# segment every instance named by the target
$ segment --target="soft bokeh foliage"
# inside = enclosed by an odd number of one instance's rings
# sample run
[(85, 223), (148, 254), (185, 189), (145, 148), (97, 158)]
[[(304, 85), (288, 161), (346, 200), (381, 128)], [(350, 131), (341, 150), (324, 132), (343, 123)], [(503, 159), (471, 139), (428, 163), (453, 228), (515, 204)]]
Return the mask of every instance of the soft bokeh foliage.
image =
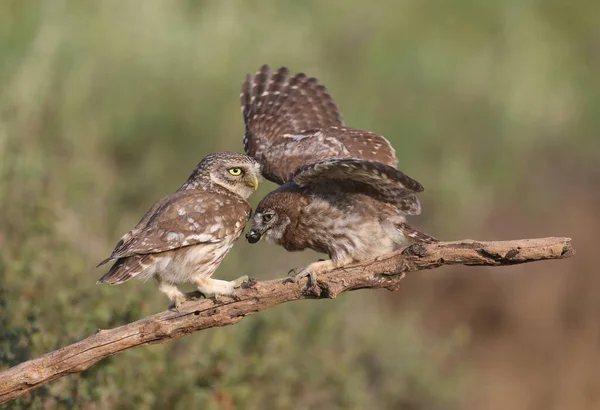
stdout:
[[(578, 255), (571, 260), (497, 269), (451, 268), (410, 276), (399, 293), (363, 291), (332, 300), (287, 304), (250, 317), (233, 327), (201, 332), (169, 344), (135, 349), (101, 362), (82, 374), (60, 379), (10, 404), (7, 408), (148, 409), (158, 408), (257, 409), (304, 409), (591, 408), (600, 406), (597, 339), (600, 335), (597, 268), (593, 256), (598, 247), (600, 184), (600, 3), (591, 0), (502, 2), (393, 0), (366, 3), (354, 0), (306, 1), (45, 1), (7, 0), (0, 5), (0, 365), (6, 367), (83, 338), (98, 328), (114, 327), (166, 308), (167, 300), (149, 283), (132, 282), (115, 288), (94, 284), (104, 271), (94, 267), (157, 199), (177, 188), (204, 155), (219, 150), (241, 151), (242, 123), (237, 95), (244, 75), (266, 63), (317, 76), (333, 93), (349, 125), (384, 133), (397, 149), (401, 169), (427, 187), (422, 199), (424, 214), (413, 223), (441, 239), (502, 239), (556, 235), (574, 237)], [(318, 257), (312, 253), (290, 254), (264, 243), (252, 246), (240, 240), (214, 277), (233, 279), (245, 273), (263, 279), (277, 277)], [(255, 205), (274, 185), (266, 183), (250, 202)]]

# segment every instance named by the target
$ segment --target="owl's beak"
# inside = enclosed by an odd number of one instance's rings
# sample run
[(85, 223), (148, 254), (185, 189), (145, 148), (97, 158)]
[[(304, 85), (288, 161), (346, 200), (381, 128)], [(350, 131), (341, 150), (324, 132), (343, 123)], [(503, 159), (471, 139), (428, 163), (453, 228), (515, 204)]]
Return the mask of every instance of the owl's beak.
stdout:
[(259, 180), (255, 175), (252, 179), (247, 181), (247, 185), (255, 190), (257, 190), (259, 185)]
[(256, 243), (260, 240), (262, 235), (258, 232), (256, 230), (252, 229), (246, 234), (246, 238), (248, 242), (252, 244)]

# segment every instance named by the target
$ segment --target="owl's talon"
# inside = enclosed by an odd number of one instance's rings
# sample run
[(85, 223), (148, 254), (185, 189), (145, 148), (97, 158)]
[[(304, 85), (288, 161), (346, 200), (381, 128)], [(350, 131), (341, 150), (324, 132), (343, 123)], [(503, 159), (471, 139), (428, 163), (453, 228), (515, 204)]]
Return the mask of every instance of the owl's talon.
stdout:
[[(257, 281), (255, 278), (250, 278), (246, 275), (243, 276), (234, 281), (234, 289), (245, 289), (252, 288), (256, 285)], [(230, 295), (231, 299), (232, 298), (236, 301), (237, 301), (241, 300), (240, 295), (239, 297), (238, 292), (235, 292)]]
[(242, 283), (240, 287), (243, 289), (254, 288), (258, 282), (256, 278), (249, 278), (244, 282)]
[[(301, 269), (299, 272), (285, 279), (282, 283), (286, 283), (290, 282), (295, 283), (306, 277), (308, 278), (307, 285), (307, 289), (310, 290), (315, 291), (317, 287), (317, 273), (309, 269)], [(298, 270), (293, 269), (289, 272), (296, 271)]]
[(307, 276), (306, 271), (308, 270), (304, 268), (293, 268), (288, 271), (287, 276), (289, 276), (285, 279), (284, 279), (283, 283), (288, 283), (290, 282), (295, 283), (299, 280)]
[(292, 269), (287, 273), (287, 277), (282, 281), (283, 284), (288, 283), (296, 283), (297, 281), (296, 277), (297, 273), (297, 269)]
[(198, 290), (194, 291), (193, 291), (185, 293), (186, 299), (187, 300), (202, 299), (202, 298), (206, 299), (207, 297), (207, 295), (202, 292)]
[(236, 289), (240, 288), (245, 283), (249, 282), (249, 277), (246, 275), (245, 275), (233, 281), (233, 288)]
[(205, 294), (198, 290), (194, 291), (188, 292), (182, 294), (175, 297), (175, 299), (170, 302), (168, 306), (168, 309), (175, 312), (179, 312), (179, 307), (184, 303), (196, 299), (207, 298), (206, 294)]
[(307, 289), (312, 291), (315, 293), (319, 294), (317, 282), (317, 275), (315, 272), (311, 271), (307, 274), (308, 278)]
[(184, 303), (189, 300), (187, 296), (188, 295), (183, 294), (176, 297), (172, 300), (171, 301), (168, 306), (168, 310), (176, 312), (179, 312), (179, 307)]

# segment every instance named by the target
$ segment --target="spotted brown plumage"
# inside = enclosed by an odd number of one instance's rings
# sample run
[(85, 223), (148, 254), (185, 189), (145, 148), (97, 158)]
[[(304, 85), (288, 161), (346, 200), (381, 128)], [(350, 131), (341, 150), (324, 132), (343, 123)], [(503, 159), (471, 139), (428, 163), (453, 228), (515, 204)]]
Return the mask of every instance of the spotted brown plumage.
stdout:
[(346, 127), (336, 103), (323, 85), (319, 84), (318, 80), (300, 73), (290, 77), (288, 68), (282, 67), (272, 74), (268, 65), (263, 65), (254, 76), (248, 75), (243, 83), (240, 99), (245, 126), (244, 147), (247, 154), (257, 159), (262, 165), (265, 178), (279, 184), (289, 181), (297, 170), (304, 165), (329, 158), (355, 158), (379, 162), (395, 167), (397, 163), (394, 149), (386, 138), (374, 132)]
[(185, 282), (193, 283), (203, 294), (230, 295), (245, 278), (230, 282), (210, 278), (242, 232), (251, 214), (251, 209), (246, 200), (257, 187), (260, 174), (260, 166), (255, 160), (245, 155), (231, 152), (223, 152), (209, 155), (201, 161), (185, 183), (175, 192), (163, 198), (152, 207), (137, 225), (120, 240), (109, 258), (101, 262), (99, 266), (111, 261), (116, 261), (98, 283), (120, 284), (132, 278), (144, 279), (155, 278), (161, 290), (168, 296), (175, 307), (186, 299), (186, 295), (176, 285)]
[(263, 198), (257, 207), (252, 220), (252, 228), (246, 236), (252, 244), (263, 238), (269, 242), (280, 245), (289, 251), (309, 249), (328, 254), (331, 260), (312, 264), (300, 273), (299, 277), (309, 275), (314, 279), (314, 275), (325, 269), (354, 262), (368, 260), (415, 242), (437, 242), (435, 238), (416, 230), (405, 223), (405, 216), (420, 214), (420, 206), (415, 194), (424, 190), (419, 183), (391, 166), (372, 161), (353, 159), (330, 159), (301, 167), (291, 180)]
[(348, 192), (360, 192), (377, 197), (379, 201), (391, 204), (406, 215), (419, 215), (421, 211), (420, 203), (415, 194), (423, 191), (422, 185), (402, 172), (390, 166), (376, 162), (356, 159), (331, 159), (305, 165), (299, 169), (293, 177), (293, 181), (301, 187), (314, 188), (318, 186), (326, 187), (335, 184), (348, 187)]
[(329, 255), (332, 260), (313, 264), (299, 275), (313, 274), (325, 268), (368, 259), (391, 251), (409, 242), (431, 242), (437, 240), (405, 224), (405, 215), (420, 215), (421, 207), (416, 194), (424, 190), (421, 184), (396, 169), (397, 161), (393, 147), (384, 137), (378, 134), (345, 126), (337, 105), (325, 87), (302, 73), (290, 77), (288, 68), (283, 67), (272, 73), (268, 65), (263, 65), (254, 76), (248, 74), (242, 86), (241, 102), (245, 128), (244, 145), (246, 153), (261, 163), (266, 178), (283, 186), (269, 194), (261, 201), (253, 218), (253, 228), (246, 236), (252, 244), (263, 238), (293, 251), (309, 248)]

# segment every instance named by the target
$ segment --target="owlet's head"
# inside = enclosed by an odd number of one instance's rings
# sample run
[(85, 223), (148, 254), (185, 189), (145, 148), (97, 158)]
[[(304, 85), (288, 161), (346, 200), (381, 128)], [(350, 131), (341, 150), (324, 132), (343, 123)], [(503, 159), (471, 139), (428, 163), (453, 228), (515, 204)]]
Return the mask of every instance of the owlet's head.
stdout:
[(292, 220), (299, 205), (294, 197), (289, 195), (284, 191), (286, 184), (283, 187), (270, 193), (260, 201), (252, 218), (252, 228), (247, 232), (246, 237), (249, 243), (255, 243), (262, 239), (274, 244), (282, 244), (288, 227)]

